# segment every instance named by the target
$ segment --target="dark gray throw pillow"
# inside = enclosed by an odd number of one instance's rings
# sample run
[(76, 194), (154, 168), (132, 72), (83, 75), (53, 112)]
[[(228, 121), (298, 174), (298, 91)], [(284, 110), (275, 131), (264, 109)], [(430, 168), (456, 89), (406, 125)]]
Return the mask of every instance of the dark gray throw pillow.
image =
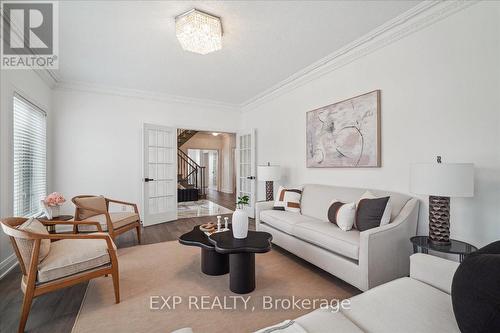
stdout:
[(334, 225), (338, 225), (337, 220), (337, 214), (339, 210), (344, 204), (344, 203), (337, 201), (333, 203), (332, 203), (328, 211), (328, 218), (330, 222), (336, 224)]
[(355, 224), (355, 228), (359, 230), (359, 231), (363, 231), (380, 226), (381, 220), (384, 213), (385, 208), (388, 202), (390, 197), (384, 197), (382, 198), (366, 199), (361, 199), (358, 204), (356, 213)]

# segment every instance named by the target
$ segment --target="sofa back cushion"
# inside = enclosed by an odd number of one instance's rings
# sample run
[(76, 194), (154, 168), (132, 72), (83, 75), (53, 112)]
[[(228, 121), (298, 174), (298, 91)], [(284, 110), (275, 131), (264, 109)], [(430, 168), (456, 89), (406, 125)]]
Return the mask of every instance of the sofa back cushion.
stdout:
[[(367, 189), (325, 185), (311, 184), (305, 184), (303, 190), (301, 204), (301, 210), (302, 214), (319, 219), (323, 221), (328, 221), (328, 211), (333, 198), (342, 202), (357, 202), (359, 199)], [(391, 197), (392, 212), (391, 215), (391, 221), (398, 216), (401, 210), (404, 206), (411, 198), (411, 196), (395, 192), (374, 190), (370, 189), (371, 192), (378, 197), (387, 196)]]

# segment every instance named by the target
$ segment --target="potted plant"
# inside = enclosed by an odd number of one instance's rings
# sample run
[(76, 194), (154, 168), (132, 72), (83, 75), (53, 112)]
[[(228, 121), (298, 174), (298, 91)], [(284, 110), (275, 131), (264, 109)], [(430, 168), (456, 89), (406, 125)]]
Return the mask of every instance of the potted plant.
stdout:
[(42, 203), (46, 217), (49, 220), (59, 216), (60, 214), (60, 207), (66, 200), (60, 193), (54, 192), (45, 197), (42, 201)]
[(239, 239), (243, 239), (247, 237), (248, 231), (248, 215), (244, 209), (244, 206), (249, 205), (249, 197), (245, 195), (238, 198), (237, 204), (236, 202), (237, 207), (232, 217), (232, 227), (233, 237)]

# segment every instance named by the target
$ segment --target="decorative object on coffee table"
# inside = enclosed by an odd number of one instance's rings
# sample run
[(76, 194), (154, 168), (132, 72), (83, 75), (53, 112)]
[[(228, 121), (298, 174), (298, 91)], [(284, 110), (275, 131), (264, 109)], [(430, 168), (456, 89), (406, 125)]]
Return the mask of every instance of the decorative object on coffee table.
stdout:
[(317, 168), (326, 167), (381, 167), (380, 143), (381, 139), (380, 122), (380, 89), (371, 92), (307, 112), (306, 121), (306, 157), (307, 167)]
[(44, 211), (45, 216), (49, 219), (49, 220), (59, 216), (60, 214), (60, 207), (66, 200), (61, 194), (57, 192), (53, 192), (40, 201)]
[(441, 156), (437, 156), (437, 163), (427, 164), (415, 164), (411, 166), (411, 175), (410, 188), (413, 193), (424, 194), (429, 194), (429, 239), (436, 244), (448, 245), (451, 244), (450, 239), (450, 197), (472, 197), (474, 193), (474, 166), (470, 163), (441, 163)]
[(266, 201), (274, 201), (274, 186), (273, 182), (279, 180), (281, 175), (280, 165), (271, 165), (269, 161), (267, 165), (259, 165), (257, 168), (257, 179), (261, 181), (265, 181), (266, 191)]
[[(57, 222), (69, 221), (73, 219), (75, 217), (72, 215), (60, 215), (51, 219), (50, 220), (47, 216), (43, 216), (37, 219), (41, 222), (47, 227), (47, 231), (52, 234), (56, 233), (56, 226)], [(52, 224), (50, 223), (53, 222)]]
[(209, 241), (208, 237), (204, 232), (200, 230), (200, 226), (196, 226), (189, 232), (184, 234), (179, 237), (179, 242), (184, 245), (191, 246), (196, 246), (201, 248), (201, 271), (206, 274), (215, 276), (227, 274), (229, 271), (229, 256), (226, 254), (221, 254), (216, 252), (213, 244)]
[(467, 255), (476, 251), (477, 251), (477, 247), (465, 242), (451, 239), (449, 244), (437, 244), (434, 242), (430, 241), (430, 238), (426, 236), (415, 236), (409, 239), (413, 245), (414, 254), (419, 252), (427, 254), (429, 250), (444, 253), (451, 254), (455, 254), (459, 255), (459, 261), (462, 262)]
[(215, 247), (215, 251), (220, 254), (224, 254), (229, 255), (230, 277), (230, 290), (238, 294), (244, 294), (249, 293), (255, 289), (255, 253), (263, 253), (271, 251), (271, 245), (272, 235), (266, 232), (252, 231), (248, 231), (248, 236), (244, 239), (240, 239), (234, 238), (231, 232), (227, 231), (210, 235), (209, 240)]
[(249, 197), (245, 195), (245, 196), (238, 197), (237, 205), (237, 209), (233, 212), (232, 221), (232, 231), (234, 238), (243, 239), (247, 237), (248, 229), (248, 215), (244, 209), (243, 209), (245, 205), (248, 205), (249, 201)]

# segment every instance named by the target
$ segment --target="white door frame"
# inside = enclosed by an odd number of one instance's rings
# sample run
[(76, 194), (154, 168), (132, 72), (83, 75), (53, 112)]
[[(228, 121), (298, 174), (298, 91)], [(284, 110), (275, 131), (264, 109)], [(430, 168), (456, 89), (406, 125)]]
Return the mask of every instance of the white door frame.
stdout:
[[(167, 126), (143, 123), (143, 178), (142, 180), (143, 184), (142, 198), (143, 202), (143, 225), (148, 226), (160, 223), (176, 220), (177, 218), (177, 134), (177, 128)], [(174, 136), (172, 147), (165, 146), (163, 147), (171, 149), (171, 162), (167, 164), (171, 165), (171, 175), (168, 175), (168, 168), (166, 168), (164, 181), (171, 182), (170, 188), (167, 183), (167, 193), (170, 189), (171, 194), (165, 193), (164, 197), (168, 197), (166, 206), (170, 205), (171, 207), (163, 212), (154, 214), (150, 213), (150, 205), (149, 198), (150, 190), (149, 186), (154, 184), (157, 185), (157, 180), (149, 174), (149, 156), (150, 148), (160, 148), (157, 144), (151, 147), (149, 143), (149, 134), (148, 130), (160, 130), (167, 131)], [(148, 179), (154, 179), (151, 181), (145, 181)]]
[[(256, 192), (256, 133), (255, 129), (250, 129), (246, 130), (237, 131), (236, 138), (236, 189), (237, 187), (236, 197), (239, 197), (242, 191), (241, 187), (242, 179), (247, 187), (243, 192), (250, 197), (249, 205), (245, 207), (245, 210), (250, 217), (254, 218), (255, 214)], [(249, 149), (250, 153), (249, 155), (250, 159), (245, 165), (248, 169), (243, 176), (241, 173), (241, 163), (242, 149), (240, 139), (243, 136), (250, 136), (250, 141), (244, 149)]]

